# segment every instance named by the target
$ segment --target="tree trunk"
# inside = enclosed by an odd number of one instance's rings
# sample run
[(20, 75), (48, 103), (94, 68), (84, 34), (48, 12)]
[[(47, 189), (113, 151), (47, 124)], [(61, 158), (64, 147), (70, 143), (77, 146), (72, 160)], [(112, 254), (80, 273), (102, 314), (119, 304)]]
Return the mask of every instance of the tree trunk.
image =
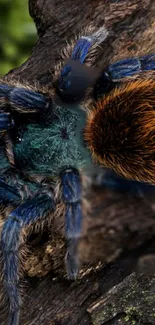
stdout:
[[(84, 209), (84, 229), (80, 245), (81, 271), (78, 281), (73, 282), (67, 281), (64, 265), (65, 246), (63, 236), (63, 217), (54, 220), (51, 228), (45, 226), (42, 234), (32, 235), (29, 240), (31, 251), (25, 263), (25, 270), (28, 276), (27, 296), (24, 300), (21, 324), (34, 325), (96, 325), (155, 324), (155, 278), (149, 274), (155, 272), (155, 260), (153, 240), (155, 237), (154, 198), (147, 195), (143, 198), (132, 196), (128, 193), (116, 192), (99, 186), (91, 185), (86, 197), (91, 204), (91, 210)], [(39, 37), (30, 57), (22, 66), (12, 71), (7, 75), (14, 79), (26, 80), (29, 84), (37, 80), (40, 84), (49, 86), (53, 79), (54, 66), (60, 61), (60, 53), (66, 46), (66, 41), (70, 42), (74, 35), (83, 35), (86, 29), (100, 28), (104, 26), (107, 33), (107, 37), (101, 47), (100, 57), (96, 58), (95, 65), (103, 68), (114, 61), (124, 58), (155, 52), (155, 0), (131, 0), (125, 1), (105, 0), (29, 0), (30, 13), (36, 24)], [(148, 274), (139, 275), (140, 271)]]

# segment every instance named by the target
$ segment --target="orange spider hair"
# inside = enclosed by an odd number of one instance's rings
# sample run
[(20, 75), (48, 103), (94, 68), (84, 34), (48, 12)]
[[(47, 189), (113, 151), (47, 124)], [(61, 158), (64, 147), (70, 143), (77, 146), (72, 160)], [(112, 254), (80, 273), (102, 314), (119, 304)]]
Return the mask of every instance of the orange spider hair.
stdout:
[(124, 85), (116, 89), (96, 103), (94, 108), (89, 115), (84, 133), (85, 139), (96, 161), (101, 163), (104, 166), (112, 169), (122, 176), (128, 179), (133, 179), (150, 183), (155, 184), (155, 80), (138, 80)]

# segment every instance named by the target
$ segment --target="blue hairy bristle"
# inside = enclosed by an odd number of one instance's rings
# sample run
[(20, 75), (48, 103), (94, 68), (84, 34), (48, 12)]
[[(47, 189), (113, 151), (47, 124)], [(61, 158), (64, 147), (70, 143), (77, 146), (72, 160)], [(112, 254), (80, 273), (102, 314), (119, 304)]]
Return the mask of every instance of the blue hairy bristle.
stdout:
[[(63, 195), (64, 197), (64, 202), (71, 203), (73, 203), (80, 200), (81, 190), (81, 185), (79, 181), (79, 175), (75, 169), (74, 173), (69, 171), (64, 173), (61, 173), (62, 184), (64, 187)], [(72, 183), (72, 187), (71, 185)], [(73, 190), (74, 188), (74, 192)]]
[(1, 84), (0, 87), (0, 99), (3, 98), (7, 98), (9, 93), (10, 93), (10, 92), (14, 87), (9, 86), (5, 84)]
[(140, 72), (145, 71), (151, 70), (155, 70), (155, 56), (154, 54), (152, 55), (147, 55), (142, 57), (136, 58), (134, 58), (124, 59), (110, 65), (107, 70), (107, 73), (110, 75), (111, 79), (119, 79), (131, 76)]
[(78, 40), (71, 56), (71, 58), (75, 60), (79, 60), (82, 63), (84, 63), (84, 61), (87, 55), (89, 50), (92, 45), (92, 42), (90, 41), (86, 38), (82, 38)]
[(31, 200), (32, 201), (28, 200), (18, 207), (13, 211), (11, 213), (9, 217), (11, 218), (14, 217), (20, 221), (21, 223), (25, 221), (26, 219), (25, 224), (29, 224), (29, 223), (37, 218), (39, 218), (43, 215), (43, 211), (45, 215), (49, 210), (52, 211), (55, 209), (55, 204), (54, 202), (48, 195), (44, 194), (44, 195), (35, 197)]
[(12, 105), (16, 106), (22, 109), (39, 109), (46, 107), (46, 106), (48, 102), (48, 98), (38, 92), (34, 92), (34, 91), (23, 88), (14, 88), (9, 94), (9, 99)]
[(122, 60), (110, 65), (108, 68), (108, 73), (111, 77), (113, 79), (120, 79), (129, 76), (131, 76), (139, 72), (140, 70), (140, 64), (139, 60), (135, 58), (130, 58), (132, 59), (126, 59)]
[(152, 55), (148, 55), (143, 57), (140, 59), (141, 63), (142, 71), (144, 71), (155, 70), (155, 56), (153, 53)]
[(155, 54), (150, 54), (152, 55), (147, 55), (142, 57), (136, 58), (130, 58), (121, 60), (110, 65), (103, 71), (101, 73), (99, 77), (96, 81), (94, 87), (94, 91), (93, 96), (95, 100), (102, 98), (105, 94), (109, 92), (117, 86), (119, 86), (119, 83), (121, 79), (133, 76), (142, 72), (151, 70), (155, 70)]

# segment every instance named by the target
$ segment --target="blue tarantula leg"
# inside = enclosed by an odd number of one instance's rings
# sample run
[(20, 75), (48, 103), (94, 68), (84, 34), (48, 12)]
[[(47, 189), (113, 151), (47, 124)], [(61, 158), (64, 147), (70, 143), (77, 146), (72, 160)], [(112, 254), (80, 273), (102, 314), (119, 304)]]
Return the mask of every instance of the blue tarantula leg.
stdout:
[(0, 106), (2, 107), (6, 104), (10, 104), (13, 109), (18, 111), (22, 113), (26, 113), (41, 112), (48, 108), (51, 103), (52, 103), (52, 99), (47, 96), (46, 94), (42, 94), (39, 90), (35, 89), (33, 89), (20, 85), (10, 86), (6, 84), (2, 83), (0, 83)]
[(41, 111), (44, 110), (49, 105), (49, 101), (50, 101), (48, 97), (36, 91), (20, 87), (15, 87), (9, 94), (9, 99), (10, 103), (14, 108), (20, 112), (26, 112), (24, 113), (31, 112)]
[(0, 204), (5, 205), (5, 206), (9, 204), (20, 204), (21, 198), (17, 188), (14, 186), (8, 185), (1, 177), (0, 180)]
[(140, 182), (136, 181), (130, 180), (125, 179), (119, 176), (112, 171), (110, 170), (106, 170), (102, 173), (98, 174), (95, 178), (94, 184), (98, 186), (103, 186), (113, 189), (111, 190), (116, 190), (124, 193), (125, 192), (129, 193), (132, 195), (140, 197), (143, 197), (146, 193), (151, 194), (155, 193), (155, 186), (150, 184)]
[(78, 273), (79, 266), (78, 257), (78, 244), (81, 233), (82, 223), (81, 197), (81, 185), (80, 176), (77, 170), (73, 169), (68, 169), (61, 173), (63, 200), (66, 206), (65, 217), (66, 234), (67, 242), (68, 248), (67, 246), (66, 261), (66, 266), (69, 279), (75, 279)]
[(15, 125), (14, 124), (14, 123), (12, 119), (11, 118), (10, 113), (5, 112), (1, 112), (0, 115), (0, 132), (2, 132), (6, 131)]
[(19, 289), (19, 254), (20, 240), (21, 232), (24, 227), (28, 226), (42, 217), (48, 216), (46, 215), (55, 209), (55, 205), (53, 197), (46, 194), (32, 198), (26, 201), (14, 210), (11, 212), (3, 226), (1, 236), (1, 246), (3, 259), (4, 271), (4, 285), (6, 293), (9, 299), (10, 309), (9, 321), (9, 325), (19, 325), (19, 319), (21, 300)]
[(139, 73), (151, 70), (155, 70), (155, 54), (151, 54), (145, 56), (133, 58), (129, 58), (118, 61), (110, 65), (101, 73), (94, 86), (94, 97), (96, 100), (112, 90), (116, 85), (118, 85), (121, 80), (121, 79), (125, 78), (130, 77)]
[(117, 79), (121, 79), (123, 78), (132, 76), (138, 73), (150, 70), (155, 70), (155, 54), (151, 54), (149, 55), (143, 56), (141, 57), (124, 59), (110, 65), (109, 66), (106, 71), (111, 78), (112, 80)]
[[(108, 33), (104, 26), (98, 29), (91, 34), (82, 36), (76, 43), (70, 58), (66, 63), (61, 72), (60, 78), (57, 83), (57, 89), (58, 93), (62, 99), (66, 102), (75, 102), (81, 100), (84, 96), (87, 88), (93, 85), (99, 73), (96, 68), (90, 68), (90, 61), (93, 67), (93, 57), (95, 57), (94, 53), (97, 52), (100, 47), (99, 45), (106, 39)], [(89, 67), (85, 64), (89, 58)]]

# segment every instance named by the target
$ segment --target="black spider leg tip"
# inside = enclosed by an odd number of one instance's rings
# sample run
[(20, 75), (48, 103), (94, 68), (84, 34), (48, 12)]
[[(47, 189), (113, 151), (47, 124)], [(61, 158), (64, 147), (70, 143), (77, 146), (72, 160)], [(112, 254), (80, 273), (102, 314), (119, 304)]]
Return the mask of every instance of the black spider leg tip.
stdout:
[[(30, 225), (35, 222), (39, 219), (47, 216), (50, 212), (55, 210), (55, 205), (53, 197), (46, 194), (41, 194), (31, 199), (28, 199), (14, 210), (10, 214), (4, 224), (2, 229), (1, 238), (1, 247), (3, 260), (4, 278), (4, 284), (6, 295), (8, 296), (9, 302), (10, 311), (9, 318), (9, 325), (19, 325), (20, 309), (21, 304), (21, 300), (19, 288), (19, 255), (20, 241), (21, 233), (23, 228)], [(12, 195), (9, 186), (7, 191), (7, 184), (5, 190), (5, 195), (3, 194), (6, 200), (7, 195), (9, 202)], [(19, 196), (16, 204), (19, 203)]]
[(68, 274), (68, 278), (73, 280), (77, 277), (79, 269), (78, 248), (79, 239), (81, 234), (82, 222), (81, 198), (81, 182), (79, 172), (75, 169), (67, 169), (61, 173), (62, 188), (63, 200), (66, 206), (65, 217), (66, 236), (67, 240), (66, 266), (67, 274)]
[(93, 96), (95, 100), (98, 100), (104, 96), (102, 95), (104, 95), (111, 91), (116, 86), (116, 82), (114, 82), (108, 72), (105, 71), (101, 73), (101, 74), (97, 79), (94, 85), (93, 92)]
[(9, 314), (9, 321), (8, 325), (15, 325), (19, 324), (20, 314), (19, 310), (17, 310), (17, 311), (12, 313), (11, 311)]

